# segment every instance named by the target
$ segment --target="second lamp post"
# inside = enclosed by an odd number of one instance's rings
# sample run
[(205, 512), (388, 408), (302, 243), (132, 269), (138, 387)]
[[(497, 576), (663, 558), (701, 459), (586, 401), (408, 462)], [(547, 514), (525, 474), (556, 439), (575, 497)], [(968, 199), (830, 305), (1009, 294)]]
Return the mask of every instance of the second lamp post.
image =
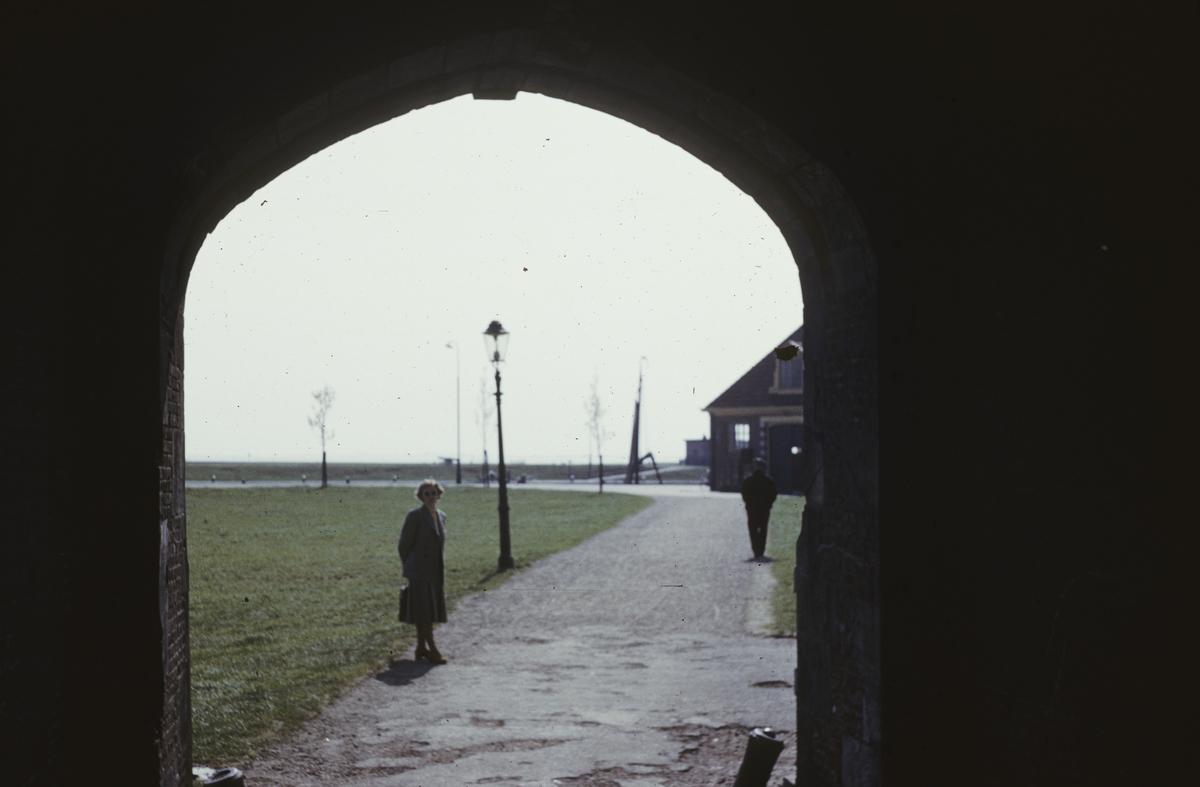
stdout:
[(460, 372), (461, 368), (459, 348), (456, 341), (452, 340), (446, 344), (447, 348), (453, 347), (456, 351), (456, 448), (457, 452), (456, 457), (456, 484), (461, 485), (462, 481), (461, 454), (461, 377)]
[(514, 561), (511, 551), (509, 508), (507, 496), (507, 482), (504, 455), (501, 410), (501, 378), (499, 365), (504, 360), (509, 334), (502, 326), (499, 321), (493, 320), (484, 333), (486, 346), (495, 370), (496, 392), (496, 406), (499, 458), (498, 476), (499, 482), (499, 500), (500, 552), (498, 567), (501, 572), (514, 566)]

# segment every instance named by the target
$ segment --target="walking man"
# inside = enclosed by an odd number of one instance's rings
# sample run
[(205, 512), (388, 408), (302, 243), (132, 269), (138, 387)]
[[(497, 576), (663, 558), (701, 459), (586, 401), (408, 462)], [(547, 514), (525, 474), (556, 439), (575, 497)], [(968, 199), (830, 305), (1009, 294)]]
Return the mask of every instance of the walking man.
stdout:
[(765, 460), (757, 456), (753, 461), (753, 472), (742, 481), (741, 492), (747, 513), (750, 540), (755, 558), (761, 558), (765, 552), (769, 517), (771, 508), (777, 496), (777, 490), (774, 482), (765, 472)]

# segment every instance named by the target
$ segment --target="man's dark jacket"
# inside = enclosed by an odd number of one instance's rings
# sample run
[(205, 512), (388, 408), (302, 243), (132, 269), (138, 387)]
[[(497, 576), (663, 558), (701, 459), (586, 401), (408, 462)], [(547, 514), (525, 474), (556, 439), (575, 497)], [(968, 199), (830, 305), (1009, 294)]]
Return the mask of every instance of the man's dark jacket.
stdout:
[(764, 509), (769, 509), (772, 505), (777, 496), (777, 491), (774, 481), (761, 469), (757, 469), (743, 480), (741, 488), (741, 494), (747, 508)]

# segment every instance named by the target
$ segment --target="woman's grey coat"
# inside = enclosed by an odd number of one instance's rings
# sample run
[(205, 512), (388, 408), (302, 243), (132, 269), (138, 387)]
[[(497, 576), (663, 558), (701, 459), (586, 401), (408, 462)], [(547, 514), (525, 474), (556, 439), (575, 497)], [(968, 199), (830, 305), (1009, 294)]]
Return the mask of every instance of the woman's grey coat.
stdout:
[(438, 582), (444, 575), (445, 512), (438, 511), (440, 527), (435, 526), (432, 515), (424, 504), (409, 511), (402, 529), (398, 545), (399, 555), (403, 564), (403, 576), (411, 581)]

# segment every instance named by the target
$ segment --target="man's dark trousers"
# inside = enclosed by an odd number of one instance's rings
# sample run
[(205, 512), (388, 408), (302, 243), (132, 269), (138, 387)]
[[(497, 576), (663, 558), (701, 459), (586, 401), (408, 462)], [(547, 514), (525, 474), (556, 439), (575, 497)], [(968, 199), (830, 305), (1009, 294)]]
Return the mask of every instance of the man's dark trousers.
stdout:
[(742, 481), (741, 493), (747, 512), (747, 518), (753, 552), (755, 557), (761, 557), (765, 552), (768, 523), (771, 507), (777, 496), (777, 489), (772, 479), (765, 474), (762, 461), (755, 461), (755, 471)]
[(749, 534), (753, 552), (756, 557), (764, 555), (767, 538), (768, 524), (771, 510), (770, 506), (760, 507), (747, 507), (747, 514)]

